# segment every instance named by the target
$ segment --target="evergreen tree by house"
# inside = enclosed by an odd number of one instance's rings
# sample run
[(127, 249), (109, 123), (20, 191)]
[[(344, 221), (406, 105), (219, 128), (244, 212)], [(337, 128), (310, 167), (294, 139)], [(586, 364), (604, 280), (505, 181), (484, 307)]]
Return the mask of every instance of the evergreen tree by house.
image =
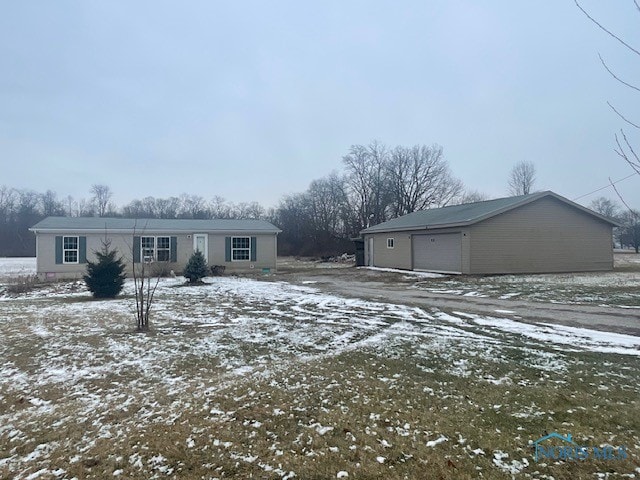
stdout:
[(117, 250), (111, 250), (109, 242), (103, 242), (103, 247), (101, 252), (96, 252), (97, 262), (87, 262), (87, 273), (83, 278), (88, 288), (92, 293), (94, 298), (114, 298), (121, 292), (126, 276), (124, 272), (125, 268), (122, 257), (116, 258)]
[(184, 270), (184, 277), (191, 283), (195, 283), (199, 281), (203, 278), (208, 275), (208, 270), (207, 263), (205, 259), (203, 254), (197, 249), (191, 256)]

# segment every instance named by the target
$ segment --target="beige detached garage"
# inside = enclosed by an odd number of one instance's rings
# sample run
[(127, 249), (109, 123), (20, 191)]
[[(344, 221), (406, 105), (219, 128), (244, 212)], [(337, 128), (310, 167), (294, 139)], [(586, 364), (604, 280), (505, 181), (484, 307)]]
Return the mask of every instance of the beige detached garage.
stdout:
[(613, 270), (612, 227), (619, 225), (614, 221), (550, 191), (527, 195), (452, 206), (415, 212), (368, 228), (361, 232), (365, 241), (365, 263), (369, 266), (451, 273), (476, 274), (530, 273), (593, 271)]

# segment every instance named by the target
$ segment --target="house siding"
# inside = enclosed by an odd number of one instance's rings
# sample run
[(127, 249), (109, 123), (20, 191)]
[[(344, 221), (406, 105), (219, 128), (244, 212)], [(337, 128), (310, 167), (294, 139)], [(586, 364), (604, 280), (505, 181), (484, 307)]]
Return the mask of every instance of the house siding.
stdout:
[[(417, 235), (447, 233), (460, 233), (461, 239), (461, 259), (462, 273), (469, 273), (470, 267), (470, 240), (468, 228), (458, 228), (454, 229), (446, 229), (420, 230), (367, 234), (364, 235), (365, 241), (365, 248), (368, 248), (368, 238), (374, 237), (374, 264), (376, 267), (404, 269), (409, 270), (414, 269), (413, 260), (413, 236)], [(394, 249), (388, 249), (386, 243), (386, 238), (394, 238)]]
[[(374, 237), (374, 245), (373, 254), (374, 266), (378, 267), (387, 268), (411, 269), (411, 235), (406, 232), (391, 232), (378, 234), (368, 235), (364, 238)], [(387, 248), (387, 238), (394, 238), (394, 249)], [(368, 243), (365, 239), (365, 248), (367, 248)]]
[(533, 273), (613, 270), (612, 230), (610, 225), (586, 213), (576, 209), (552, 197), (546, 197), (489, 219), (469, 227), (471, 244), (470, 253), (470, 273), (479, 274), (504, 273)]
[[(277, 236), (272, 233), (266, 234), (246, 233), (230, 234), (208, 233), (208, 265), (224, 265), (229, 273), (249, 272), (258, 269), (268, 268), (275, 271), (276, 267), (276, 248)], [(102, 250), (102, 242), (105, 237), (104, 233), (87, 233), (61, 232), (38, 233), (36, 238), (37, 248), (37, 272), (41, 277), (53, 279), (62, 278), (80, 278), (86, 273), (86, 264), (57, 264), (55, 256), (55, 236), (86, 236), (86, 256), (88, 261), (96, 261), (95, 252)], [(152, 269), (161, 269), (167, 273), (172, 270), (179, 275), (194, 251), (193, 234), (145, 231), (144, 233), (137, 232), (135, 236), (167, 236), (176, 238), (176, 262), (157, 262), (152, 265)], [(224, 244), (226, 236), (250, 236), (256, 238), (256, 261), (230, 262), (225, 262), (225, 255)], [(109, 234), (110, 248), (116, 249), (123, 258), (127, 266), (126, 272), (128, 276), (132, 275), (133, 234)]]

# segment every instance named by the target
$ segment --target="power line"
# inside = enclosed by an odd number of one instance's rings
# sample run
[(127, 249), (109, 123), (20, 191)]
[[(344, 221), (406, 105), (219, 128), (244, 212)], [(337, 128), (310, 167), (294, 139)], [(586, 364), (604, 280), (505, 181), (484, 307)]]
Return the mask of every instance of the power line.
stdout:
[(620, 182), (630, 178), (636, 175), (640, 174), (639, 172), (635, 172), (625, 177), (610, 183), (606, 185), (591, 192), (584, 194), (573, 199), (573, 201), (575, 201), (593, 194), (608, 188)]

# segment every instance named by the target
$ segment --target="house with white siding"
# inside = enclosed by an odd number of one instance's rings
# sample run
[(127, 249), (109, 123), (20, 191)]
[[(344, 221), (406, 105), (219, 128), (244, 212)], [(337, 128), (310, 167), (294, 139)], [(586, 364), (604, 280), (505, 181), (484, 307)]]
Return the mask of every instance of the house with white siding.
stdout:
[(109, 242), (111, 249), (115, 248), (127, 264), (127, 272), (131, 274), (133, 265), (142, 262), (153, 264), (154, 269), (180, 273), (195, 250), (201, 251), (210, 266), (224, 266), (226, 272), (276, 271), (277, 234), (281, 231), (269, 222), (261, 220), (216, 219), (212, 220), (177, 219), (142, 219), (83, 217), (48, 217), (29, 229), (36, 234), (37, 273), (40, 277), (50, 279), (81, 277), (86, 271), (86, 261), (95, 259), (95, 252), (100, 251), (105, 240)]
[(604, 271), (613, 269), (613, 249), (612, 228), (619, 225), (615, 220), (608, 218), (550, 191), (419, 211), (390, 220), (363, 230), (365, 253), (365, 264), (369, 266), (451, 273), (474, 274), (493, 274)]

